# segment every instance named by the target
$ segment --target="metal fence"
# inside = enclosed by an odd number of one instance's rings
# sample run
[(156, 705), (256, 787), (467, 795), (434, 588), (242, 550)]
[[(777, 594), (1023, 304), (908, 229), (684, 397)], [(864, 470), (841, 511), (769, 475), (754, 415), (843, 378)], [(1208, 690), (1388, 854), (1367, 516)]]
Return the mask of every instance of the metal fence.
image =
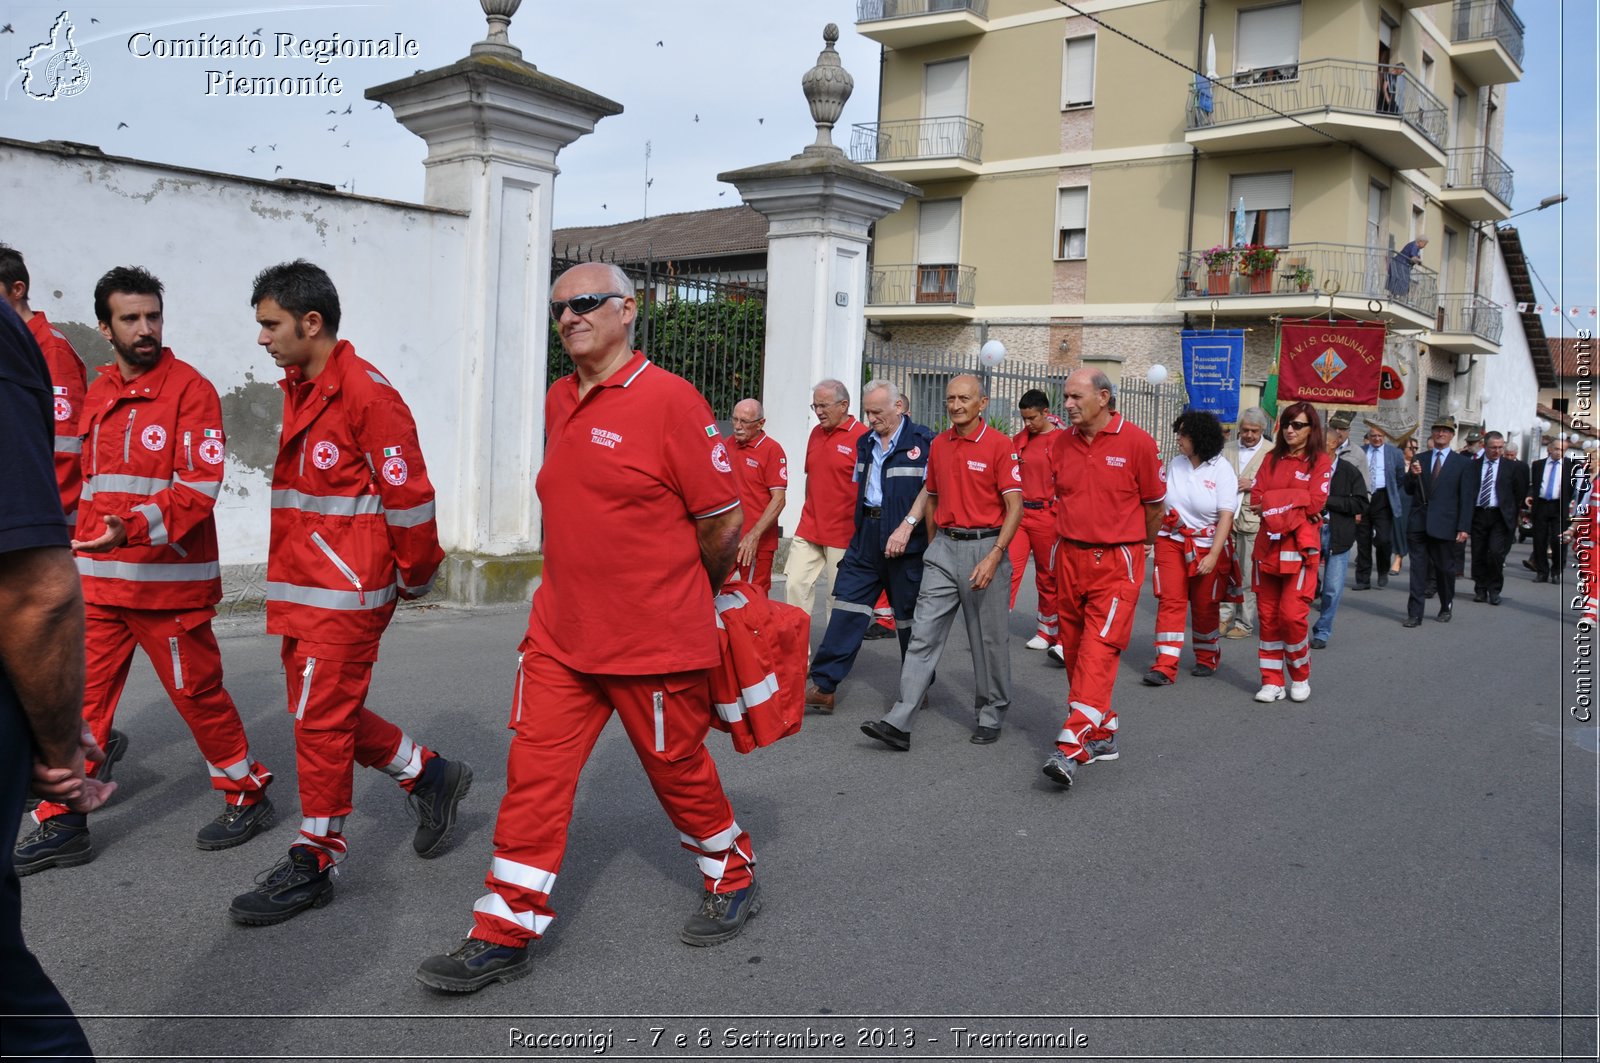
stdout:
[(1318, 293), (1325, 295), (1336, 292), (1343, 297), (1396, 302), (1418, 312), (1433, 315), (1437, 302), (1438, 273), (1422, 265), (1407, 265), (1396, 252), (1385, 248), (1319, 243), (1292, 243), (1276, 249), (1271, 268), (1256, 274), (1240, 274), (1232, 252), (1189, 251), (1180, 253), (1177, 300), (1204, 300), (1229, 296), (1265, 296), (1263, 302), (1280, 301), (1285, 294)]
[(981, 161), (983, 124), (964, 116), (937, 117), (857, 124), (853, 126), (850, 153), (851, 160), (862, 163), (877, 163), (938, 158), (960, 158), (976, 163)]
[(1127, 375), (1116, 386), (1117, 407), (1126, 419), (1137, 425), (1154, 437), (1164, 460), (1177, 453), (1176, 438), (1170, 427), (1188, 403), (1186, 388), (1180, 380), (1170, 379), (1158, 385), (1151, 384), (1143, 376)]
[(1503, 329), (1503, 312), (1501, 307), (1493, 301), (1475, 293), (1444, 293), (1439, 296), (1438, 331), (1450, 333), (1470, 333), (1494, 343), (1500, 342)]
[(1520, 67), (1524, 54), (1524, 24), (1505, 0), (1456, 0), (1453, 10), (1453, 42), (1460, 43), (1482, 40), (1496, 40)]
[(951, 12), (969, 11), (980, 18), (987, 18), (987, 0), (857, 0), (857, 22), (865, 22)]
[(1512, 170), (1496, 152), (1484, 146), (1448, 149), (1445, 188), (1484, 188), (1509, 207), (1512, 202), (1514, 182)]
[[(632, 281), (639, 311), (633, 343), (657, 364), (689, 380), (704, 395), (719, 420), (728, 421), (734, 404), (746, 397), (762, 398), (766, 282), (755, 275), (708, 271), (670, 260), (619, 261), (584, 249), (568, 247), (552, 255), (552, 277), (573, 266), (586, 262), (605, 261), (619, 266)], [(573, 370), (552, 321), (547, 376), (550, 383)]]
[(974, 267), (955, 264), (903, 264), (875, 265), (870, 269), (867, 300), (868, 306), (907, 306), (923, 304), (950, 304), (969, 307), (975, 305), (976, 271)]

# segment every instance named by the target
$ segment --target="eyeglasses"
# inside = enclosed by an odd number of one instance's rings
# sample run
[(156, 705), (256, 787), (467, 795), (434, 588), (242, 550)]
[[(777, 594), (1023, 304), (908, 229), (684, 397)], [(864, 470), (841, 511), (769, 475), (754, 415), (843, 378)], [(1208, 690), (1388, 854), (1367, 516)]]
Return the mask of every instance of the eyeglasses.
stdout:
[(573, 296), (567, 300), (551, 300), (549, 304), (551, 318), (558, 321), (569, 308), (578, 316), (589, 314), (611, 299), (626, 299), (626, 295), (619, 293), (586, 293)]
[(750, 419), (737, 417), (732, 417), (731, 423), (737, 425), (757, 425), (763, 423), (764, 418), (754, 418)]
[(1296, 420), (1285, 423), (1284, 427), (1296, 429), (1298, 431), (1304, 431), (1310, 428), (1310, 422), (1303, 420)]
[(837, 400), (827, 403), (814, 403), (810, 404), (810, 408), (814, 411), (820, 411), (825, 410), (835, 405), (842, 404), (848, 400)]

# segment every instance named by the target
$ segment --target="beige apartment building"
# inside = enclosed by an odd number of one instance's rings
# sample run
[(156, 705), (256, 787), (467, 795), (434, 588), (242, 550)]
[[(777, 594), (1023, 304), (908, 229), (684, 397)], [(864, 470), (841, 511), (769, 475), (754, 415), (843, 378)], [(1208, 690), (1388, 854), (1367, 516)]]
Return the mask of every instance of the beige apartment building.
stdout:
[[(1390, 320), (1389, 360), (1405, 375), (1407, 396), (1376, 416), (1399, 429), (1447, 405), (1472, 424), (1483, 374), (1477, 360), (1498, 353), (1503, 309), (1485, 298), (1495, 276), (1494, 225), (1512, 214), (1512, 174), (1498, 154), (1504, 131), (1506, 86), (1521, 77), (1523, 25), (1507, 0), (1286, 0), (1084, 0), (1076, 13), (1054, 0), (858, 0), (856, 30), (883, 46), (879, 121), (853, 129), (852, 157), (917, 186), (923, 194), (877, 225), (867, 316), (876, 335), (966, 351), (984, 336), (1001, 338), (1015, 356), (1063, 368), (1113, 356), (1134, 373), (1157, 361), (1179, 369), (1177, 329), (1186, 325), (1248, 328), (1244, 377), (1249, 401), (1269, 370), (1276, 316), (1328, 313)], [(1409, 274), (1395, 266), (1397, 251), (1420, 236), (1430, 241)], [(1247, 263), (1226, 254), (1237, 230), (1265, 249)], [(1185, 66), (1216, 76), (1201, 83)]]

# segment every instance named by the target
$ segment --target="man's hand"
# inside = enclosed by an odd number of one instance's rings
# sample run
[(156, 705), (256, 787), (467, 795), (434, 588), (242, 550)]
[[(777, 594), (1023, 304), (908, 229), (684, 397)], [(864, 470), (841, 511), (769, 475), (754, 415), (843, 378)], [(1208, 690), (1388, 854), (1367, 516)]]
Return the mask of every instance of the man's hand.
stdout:
[(749, 567), (755, 561), (758, 551), (760, 535), (753, 531), (740, 539), (736, 557), (736, 563), (739, 568)]
[(914, 529), (909, 525), (902, 521), (888, 539), (885, 551), (886, 557), (898, 557), (904, 554)]
[(42, 799), (66, 805), (74, 812), (87, 813), (100, 807), (116, 792), (117, 784), (104, 782), (85, 776), (85, 760), (104, 763), (105, 754), (96, 742), (91, 731), (85, 726), (80, 733), (79, 745), (68, 765), (52, 767), (36, 759), (33, 764), (31, 787), (33, 793)]
[(992, 551), (976, 565), (970, 577), (970, 584), (976, 590), (982, 590), (988, 587), (995, 575), (1003, 555), (998, 551)]
[(107, 530), (96, 539), (85, 541), (73, 540), (70, 545), (74, 551), (93, 553), (101, 553), (110, 551), (124, 544), (127, 539), (126, 527), (122, 519), (114, 515), (105, 515), (104, 520)]
[(1253, 486), (1253, 477), (1247, 477), (1241, 476), (1238, 480), (1238, 488), (1240, 492), (1248, 492), (1252, 490)]
[(1458, 532), (1455, 538), (1455, 542), (1460, 543), (1466, 543), (1469, 539), (1469, 533), (1464, 531)]

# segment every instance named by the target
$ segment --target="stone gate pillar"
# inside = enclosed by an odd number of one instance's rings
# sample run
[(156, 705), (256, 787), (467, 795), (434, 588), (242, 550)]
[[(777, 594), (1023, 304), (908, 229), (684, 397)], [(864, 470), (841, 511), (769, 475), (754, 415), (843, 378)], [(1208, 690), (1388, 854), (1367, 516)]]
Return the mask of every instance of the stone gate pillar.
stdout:
[(816, 422), (809, 408), (812, 387), (818, 379), (837, 378), (850, 387), (853, 408), (859, 408), (868, 272), (869, 226), (920, 192), (915, 187), (852, 162), (832, 142), (831, 131), (854, 87), (834, 48), (839, 28), (830, 22), (823, 32), (825, 46), (816, 65), (802, 77), (802, 87), (818, 129), (817, 140), (791, 159), (718, 174), (719, 180), (735, 184), (745, 202), (769, 219), (763, 398), (769, 434), (778, 439), (790, 458), (790, 499), (782, 519), (786, 534), (797, 524), (805, 491), (804, 454), (810, 430)]
[(444, 571), (450, 599), (470, 604), (527, 599), (539, 570), (540, 508), (533, 481), (542, 458), (554, 182), (559, 150), (592, 131), (600, 118), (621, 113), (620, 104), (535, 69), (508, 40), (506, 29), (521, 0), (480, 0), (489, 21), (490, 34), (457, 63), (369, 89), (365, 97), (389, 105), (397, 121), (427, 142), (425, 203), (467, 213), (459, 361), (462, 383), (457, 429), (462, 468), (456, 497), (439, 499), (439, 521), (449, 558)]

